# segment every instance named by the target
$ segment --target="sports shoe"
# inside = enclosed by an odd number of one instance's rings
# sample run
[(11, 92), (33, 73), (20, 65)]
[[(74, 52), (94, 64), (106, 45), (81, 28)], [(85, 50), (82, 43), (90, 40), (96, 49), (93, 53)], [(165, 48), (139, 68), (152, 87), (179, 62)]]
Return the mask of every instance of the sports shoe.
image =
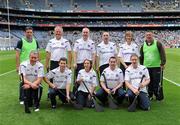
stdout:
[(20, 101), (20, 105), (24, 105), (24, 101)]
[(25, 107), (25, 113), (29, 113), (27, 114), (31, 113), (31, 112), (28, 107)]
[(54, 105), (51, 106), (52, 109), (56, 109), (56, 106)]
[(154, 100), (153, 99), (153, 97), (149, 97), (150, 101)]
[(39, 108), (35, 108), (35, 110), (33, 111), (38, 112), (39, 110)]

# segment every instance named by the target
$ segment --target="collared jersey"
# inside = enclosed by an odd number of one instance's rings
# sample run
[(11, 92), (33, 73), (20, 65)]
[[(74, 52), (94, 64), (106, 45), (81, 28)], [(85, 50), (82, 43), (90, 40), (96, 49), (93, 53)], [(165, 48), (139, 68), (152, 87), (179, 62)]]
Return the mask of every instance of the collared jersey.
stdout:
[[(88, 72), (85, 71), (85, 69), (83, 69), (79, 71), (78, 75), (77, 80), (81, 80), (79, 79), (83, 78), (84, 82), (88, 88), (89, 90), (93, 89), (91, 88), (97, 86), (97, 78), (96, 73), (93, 69)], [(88, 92), (84, 85), (83, 86), (82, 82), (78, 88), (78, 91)]]
[[(145, 76), (143, 80), (145, 79), (149, 79), (149, 77), (150, 79), (148, 70), (145, 66), (141, 65), (138, 65), (138, 67), (136, 69), (131, 66), (133, 65), (131, 65), (126, 69), (125, 74), (125, 81), (128, 81), (133, 87), (137, 89), (139, 88), (141, 79), (143, 75)], [(146, 87), (142, 88), (139, 90), (147, 93), (147, 91)]]
[(95, 54), (96, 50), (95, 52), (95, 45), (93, 41), (89, 39), (86, 41), (85, 41), (81, 38), (82, 39), (78, 39), (75, 43), (73, 51), (74, 49), (74, 52), (77, 52), (77, 63), (83, 63), (85, 59), (93, 60), (92, 59), (92, 55)]
[[(111, 70), (110, 67), (107, 67), (103, 72), (102, 74), (104, 74), (106, 79), (107, 83), (104, 84), (107, 84), (107, 88), (112, 89), (118, 85), (119, 84), (123, 83), (124, 82), (123, 73), (121, 69), (117, 67), (117, 68), (114, 69), (116, 70)], [(100, 81), (105, 82), (105, 80), (103, 76), (104, 75), (101, 75), (100, 80)]]
[(60, 72), (60, 67), (58, 67), (50, 71), (46, 74), (46, 77), (49, 79), (53, 79), (53, 84), (57, 85), (57, 88), (60, 89), (66, 89), (66, 85), (69, 84), (71, 84), (72, 72), (70, 69), (66, 68), (64, 72)]
[(134, 54), (138, 54), (136, 55), (140, 56), (139, 50), (137, 45), (135, 43), (131, 43), (129, 46), (127, 43), (125, 43), (121, 45), (119, 50), (118, 57), (119, 57), (123, 58), (124, 62), (129, 62), (127, 63), (131, 62), (130, 59), (131, 55)]
[(20, 64), (20, 73), (24, 73), (23, 74), (26, 78), (28, 81), (32, 82), (36, 81), (38, 77), (43, 77), (44, 75), (44, 68), (43, 64), (39, 63), (41, 62), (36, 62), (35, 65), (31, 65), (29, 60), (25, 61)]
[(105, 42), (100, 42), (102, 43), (98, 44), (97, 49), (97, 56), (100, 58), (99, 61), (100, 66), (106, 64), (110, 63), (109, 62), (109, 58), (116, 55), (117, 53), (117, 48), (115, 44), (116, 43), (108, 42), (108, 44), (103, 43)]
[(59, 61), (59, 59), (63, 57), (67, 58), (67, 52), (70, 51), (71, 51), (71, 49), (69, 41), (65, 39), (64, 39), (62, 36), (60, 40), (58, 40), (55, 38), (51, 39), (47, 45), (46, 50), (47, 52), (51, 53), (51, 55), (50, 60), (55, 61)]

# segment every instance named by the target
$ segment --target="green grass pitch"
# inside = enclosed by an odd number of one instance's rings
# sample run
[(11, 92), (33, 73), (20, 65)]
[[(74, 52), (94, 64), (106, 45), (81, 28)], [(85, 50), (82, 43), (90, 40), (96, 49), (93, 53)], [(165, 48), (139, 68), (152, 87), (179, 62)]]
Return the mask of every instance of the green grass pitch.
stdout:
[[(60, 103), (55, 111), (51, 110), (50, 106), (50, 102), (46, 100), (47, 94), (47, 86), (44, 82), (43, 85), (44, 89), (43, 94), (41, 101), (41, 106), (39, 112), (33, 112), (33, 110), (31, 114), (25, 114), (23, 106), (19, 104), (18, 99), (18, 76), (15, 70), (15, 51), (8, 51), (10, 52), (4, 51), (6, 52), (0, 52), (0, 125), (61, 125), (180, 125), (180, 87), (177, 86), (169, 82), (164, 80), (164, 88), (165, 100), (161, 102), (153, 101), (151, 103), (151, 111), (146, 112), (139, 110), (133, 113), (127, 112), (127, 108), (126, 103), (117, 110), (112, 110), (105, 107), (105, 112), (98, 113), (93, 109), (85, 109), (81, 111), (75, 110), (69, 106), (62, 106)], [(177, 83), (180, 83), (180, 49), (166, 49), (167, 59), (167, 64), (165, 70), (164, 76), (169, 79)], [(45, 53), (43, 50), (41, 54), (42, 62), (45, 57)]]

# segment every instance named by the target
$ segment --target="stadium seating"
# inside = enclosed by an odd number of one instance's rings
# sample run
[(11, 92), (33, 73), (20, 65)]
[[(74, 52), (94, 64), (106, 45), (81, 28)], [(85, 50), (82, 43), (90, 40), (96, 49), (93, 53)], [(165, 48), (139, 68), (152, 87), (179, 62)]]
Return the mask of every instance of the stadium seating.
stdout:
[[(167, 0), (124, 0), (79, 0), (34, 0), (17, 0), (12, 2), (12, 0), (9, 0), (9, 6), (12, 8), (24, 10), (22, 9), (33, 9), (37, 11), (40, 11), (51, 10), (55, 12), (66, 12), (72, 10), (95, 10), (118, 11), (123, 11), (127, 12), (134, 11), (139, 12), (151, 10), (180, 10), (180, 5), (179, 0), (175, 0), (171, 1)], [(0, 0), (2, 1), (0, 6), (2, 7), (6, 7), (7, 5), (6, 0)]]

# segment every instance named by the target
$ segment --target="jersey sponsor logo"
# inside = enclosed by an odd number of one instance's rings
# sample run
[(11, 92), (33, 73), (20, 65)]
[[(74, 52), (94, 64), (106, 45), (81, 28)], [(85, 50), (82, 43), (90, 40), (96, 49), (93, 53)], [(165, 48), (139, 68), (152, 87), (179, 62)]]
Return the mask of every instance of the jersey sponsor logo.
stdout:
[(54, 49), (65, 49), (65, 47), (51, 47)]
[(113, 51), (101, 51), (102, 54), (109, 53), (113, 53)]
[(30, 73), (25, 75), (28, 76), (26, 77), (31, 76), (37, 77), (37, 74), (34, 74)]
[(109, 78), (107, 78), (107, 81), (112, 81), (110, 82), (114, 81), (118, 81), (118, 79), (113, 78), (115, 79)]
[(81, 50), (91, 51), (91, 49), (83, 48), (78, 49)]
[(107, 77), (111, 74), (106, 73), (108, 74), (106, 74), (107, 76)]

